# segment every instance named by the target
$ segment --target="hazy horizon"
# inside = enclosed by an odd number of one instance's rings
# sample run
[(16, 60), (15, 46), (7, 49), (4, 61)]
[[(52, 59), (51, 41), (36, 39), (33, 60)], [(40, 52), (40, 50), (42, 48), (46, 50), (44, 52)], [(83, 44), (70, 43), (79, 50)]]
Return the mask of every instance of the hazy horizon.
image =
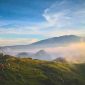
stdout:
[(21, 45), (29, 44), (34, 42), (49, 38), (54, 37), (65, 35), (72, 35), (85, 36), (85, 1), (83, 0), (0, 0), (0, 46)]

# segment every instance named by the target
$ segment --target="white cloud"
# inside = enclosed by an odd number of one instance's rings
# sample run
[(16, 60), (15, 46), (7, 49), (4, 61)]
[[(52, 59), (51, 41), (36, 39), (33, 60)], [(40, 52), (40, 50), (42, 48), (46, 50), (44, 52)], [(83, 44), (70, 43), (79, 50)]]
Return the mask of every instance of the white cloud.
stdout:
[(50, 53), (54, 53), (56, 55), (52, 57), (55, 59), (57, 57), (65, 57), (68, 61), (73, 62), (79, 62), (77, 63), (82, 62), (84, 61), (85, 63), (85, 42), (80, 42), (78, 43), (72, 43), (68, 45), (64, 46), (54, 47), (50, 48), (46, 48), (45, 50)]
[[(44, 38), (53, 37), (61, 35), (72, 34), (81, 35), (85, 35), (84, 31), (85, 33), (85, 3), (76, 4), (72, 4), (71, 0), (70, 1), (68, 0), (61, 0), (61, 2), (57, 1), (50, 6), (49, 8), (45, 9), (43, 14), (42, 15), (45, 19), (45, 21), (39, 23), (35, 22), (36, 23), (31, 23), (31, 25), (29, 25), (29, 22), (25, 21), (27, 22), (21, 21), (5, 21), (5, 24), (4, 21), (0, 20), (0, 34), (23, 34), (21, 35), (25, 34), (29, 34), (27, 35), (31, 34), (32, 35), (37, 34), (44, 37)], [(11, 24), (15, 24), (15, 26), (11, 28), (5, 28), (3, 27), (2, 29), (2, 25), (6, 25), (11, 23)]]
[(58, 1), (48, 8), (46, 9), (45, 10), (43, 15), (44, 17), (47, 21), (48, 22), (50, 23), (48, 24), (53, 24), (54, 27), (57, 28), (55, 27), (60, 28), (74, 26), (78, 24), (82, 24), (82, 22), (85, 23), (85, 3), (76, 4), (72, 4), (72, 1), (71, 3), (72, 0), (68, 1), (70, 0), (63, 0), (62, 2), (58, 2)]

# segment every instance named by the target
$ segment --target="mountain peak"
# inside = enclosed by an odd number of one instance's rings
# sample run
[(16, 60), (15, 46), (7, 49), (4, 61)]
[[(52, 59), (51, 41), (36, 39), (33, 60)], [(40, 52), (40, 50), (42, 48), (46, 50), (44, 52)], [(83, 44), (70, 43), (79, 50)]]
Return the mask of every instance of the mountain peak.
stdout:
[(68, 61), (66, 59), (62, 57), (59, 57), (54, 60), (54, 61), (59, 62), (61, 62), (64, 63)]
[(33, 57), (34, 57), (34, 59), (47, 60), (51, 60), (51, 55), (46, 52), (47, 51), (41, 50), (39, 51), (36, 53), (35, 53)]
[(44, 50), (41, 50), (37, 52), (37, 53), (43, 54), (47, 52)]

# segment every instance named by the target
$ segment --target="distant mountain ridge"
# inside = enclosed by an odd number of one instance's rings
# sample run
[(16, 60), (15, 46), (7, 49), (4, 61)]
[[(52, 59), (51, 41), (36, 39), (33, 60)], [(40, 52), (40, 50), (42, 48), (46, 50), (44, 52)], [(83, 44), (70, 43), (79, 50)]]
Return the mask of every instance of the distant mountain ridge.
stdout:
[(51, 60), (51, 55), (46, 52), (47, 51), (41, 50), (39, 51), (33, 55), (34, 60), (35, 59), (44, 60)]
[(12, 51), (13, 52), (18, 50), (19, 51), (25, 52), (25, 50), (29, 51), (30, 49), (34, 50), (35, 49), (39, 49), (37, 48), (41, 49), (49, 47), (53, 47), (57, 46), (55, 47), (60, 46), (67, 45), (71, 43), (81, 42), (82, 39), (85, 43), (85, 38), (79, 36), (73, 35), (65, 35), (63, 36), (50, 38), (36, 42), (31, 44), (25, 45), (20, 45), (10, 46), (6, 46), (0, 47), (0, 52), (11, 52)]
[(67, 60), (66, 59), (62, 57), (59, 57), (53, 60), (54, 61), (56, 62), (67, 63)]
[(30, 53), (22, 52), (16, 55), (17, 57), (24, 58), (30, 58), (42, 60), (51, 60), (51, 55), (49, 54), (44, 50), (39, 50), (38, 52), (34, 53)]
[(25, 58), (30, 57), (32, 56), (32, 53), (22, 52), (20, 54), (19, 52), (16, 56), (21, 58), (22, 57), (24, 58), (27, 57)]
[[(23, 46), (29, 46), (33, 45), (46, 44), (47, 42), (47, 44), (56, 43), (61, 43), (59, 42), (64, 43), (76, 42), (81, 41), (82, 38), (84, 42), (85, 40), (85, 38), (83, 37), (78, 36), (74, 35), (63, 35), (65, 36), (54, 37), (42, 40), (35, 42), (31, 44), (25, 45), (21, 45), (7, 46), (2, 46), (5, 47), (10, 47)], [(48, 43), (48, 42), (49, 42), (50, 43)]]
[(81, 37), (74, 35), (65, 35), (63, 36), (50, 38), (43, 40), (30, 44), (31, 45), (35, 45), (39, 44), (37, 45), (42, 44), (48, 44), (55, 43), (53, 44), (60, 43), (65, 43), (76, 42), (80, 41)]

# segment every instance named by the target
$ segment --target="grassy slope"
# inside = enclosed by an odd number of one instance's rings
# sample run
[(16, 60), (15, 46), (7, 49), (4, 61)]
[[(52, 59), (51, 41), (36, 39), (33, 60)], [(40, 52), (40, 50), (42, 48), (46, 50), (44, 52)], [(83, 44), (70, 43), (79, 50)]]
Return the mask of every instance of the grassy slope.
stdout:
[(84, 74), (85, 70), (85, 66), (84, 64), (78, 65), (70, 65), (66, 63), (60, 63), (44, 61), (37, 60), (27, 59), (23, 58), (23, 59), (13, 57), (9, 57), (11, 58), (3, 59), (1, 60), (0, 63), (3, 63), (4, 64), (4, 68), (2, 70), (0, 67), (0, 85), (85, 85), (85, 72)]

